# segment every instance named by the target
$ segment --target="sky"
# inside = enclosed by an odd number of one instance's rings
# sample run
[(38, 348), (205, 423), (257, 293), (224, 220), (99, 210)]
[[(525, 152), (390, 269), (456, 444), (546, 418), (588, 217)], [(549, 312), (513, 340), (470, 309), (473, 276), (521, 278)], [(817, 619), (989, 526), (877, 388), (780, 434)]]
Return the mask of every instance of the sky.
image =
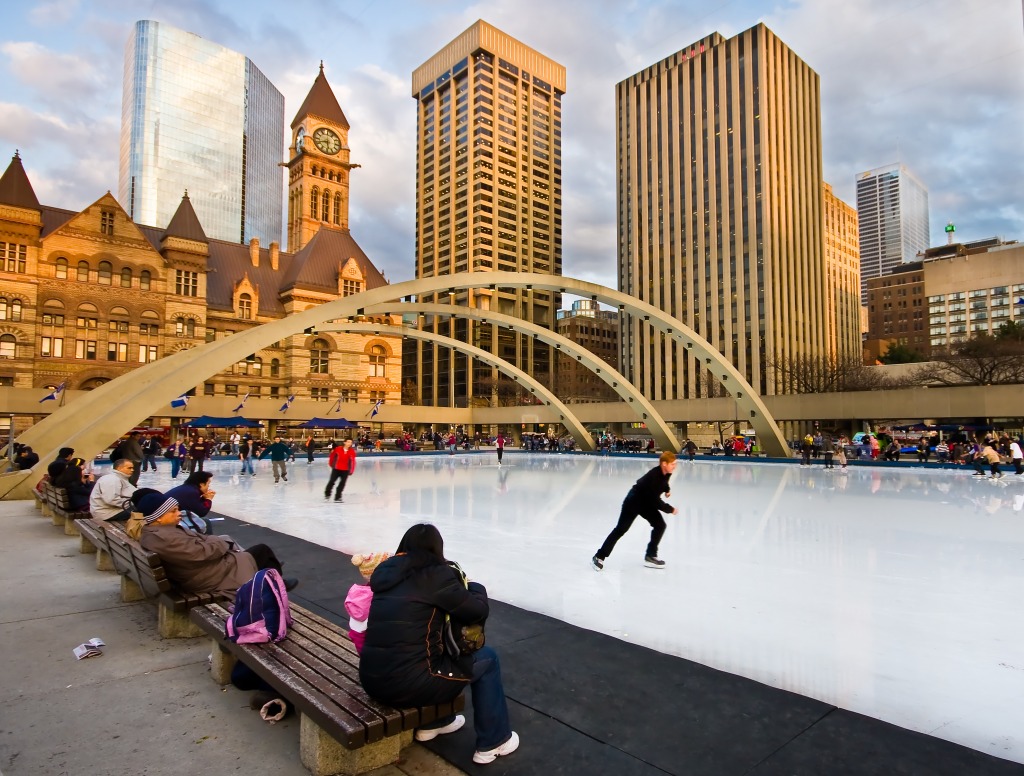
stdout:
[(957, 239), (1024, 239), (1024, 0), (674, 0), (493, 0), (487, 4), (452, 0), (334, 0), (289, 4), (274, 0), (51, 0), (4, 4), (0, 34), (0, 165), (18, 150), (41, 203), (80, 211), (117, 185), (124, 45), (136, 20), (151, 19), (171, 24), (247, 55), (285, 96), (289, 124), (316, 77), (320, 61), (350, 124), (351, 159), (362, 166), (352, 174), (350, 227), (359, 245), (393, 283), (414, 276), (415, 101), (411, 96), (411, 72), (480, 18), (567, 67), (567, 90), (563, 100), (563, 273), (616, 287), (614, 84), (715, 31), (728, 38), (762, 21), (820, 76), (824, 177), (841, 199), (855, 206), (855, 176), (873, 168), (902, 161), (929, 189), (931, 244), (944, 244), (946, 222), (955, 222)]

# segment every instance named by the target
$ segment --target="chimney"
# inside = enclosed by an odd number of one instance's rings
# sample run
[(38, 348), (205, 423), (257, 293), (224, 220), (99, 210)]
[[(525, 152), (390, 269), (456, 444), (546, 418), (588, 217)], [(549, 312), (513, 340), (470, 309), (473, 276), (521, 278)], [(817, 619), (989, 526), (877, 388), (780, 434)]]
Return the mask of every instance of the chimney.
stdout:
[(250, 259), (253, 267), (259, 267), (259, 238), (253, 237), (249, 242)]
[(269, 245), (270, 253), (271, 269), (277, 271), (279, 264), (279, 243), (273, 240)]

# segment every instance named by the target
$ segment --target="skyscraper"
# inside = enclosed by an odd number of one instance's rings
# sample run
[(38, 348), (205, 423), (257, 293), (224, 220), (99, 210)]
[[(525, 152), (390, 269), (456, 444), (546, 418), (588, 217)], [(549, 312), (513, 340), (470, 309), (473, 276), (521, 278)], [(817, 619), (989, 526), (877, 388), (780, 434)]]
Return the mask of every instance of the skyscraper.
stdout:
[(856, 187), (861, 265), (861, 304), (867, 303), (867, 280), (888, 274), (901, 263), (917, 261), (917, 254), (929, 248), (928, 190), (904, 165), (897, 163), (864, 172), (857, 177)]
[[(565, 68), (485, 22), (479, 20), (412, 73), (412, 95), (417, 102), (416, 278), (467, 272), (511, 271), (561, 274), (561, 98), (565, 90)], [(497, 370), (481, 365), (470, 372), (467, 356), (428, 343), (408, 342), (403, 362), (405, 397), (436, 406), (467, 406), (471, 401), (488, 402), (496, 395)], [(548, 385), (553, 367), (550, 347), (490, 324), (425, 318), (422, 325), (501, 356)], [(539, 290), (490, 290), (482, 279), (482, 288), (451, 294), (453, 303), (494, 310), (553, 328), (560, 294)], [(450, 301), (447, 295), (419, 301)]]
[(838, 360), (859, 359), (861, 355), (861, 337), (860, 270), (857, 213), (855, 209), (835, 195), (830, 184), (824, 183), (823, 211), (824, 219), (824, 254), (826, 269), (826, 320), (828, 328), (828, 352)]
[(153, 225), (167, 224), (175, 212), (186, 189), (208, 236), (218, 239), (241, 243), (255, 237), (265, 243), (281, 241), (282, 226), (284, 127), (284, 97), (247, 57), (197, 36), (160, 22), (138, 21), (125, 47), (119, 177), (119, 199), (134, 222)]
[[(823, 229), (819, 76), (762, 23), (727, 40), (715, 32), (616, 85), (618, 237), (619, 288), (679, 318), (725, 355), (758, 392), (769, 394), (787, 391), (781, 365), (793, 360), (824, 355), (827, 347)], [(657, 335), (637, 316), (622, 316), (620, 371), (651, 399), (695, 398), (723, 394), (704, 364), (684, 348)]]

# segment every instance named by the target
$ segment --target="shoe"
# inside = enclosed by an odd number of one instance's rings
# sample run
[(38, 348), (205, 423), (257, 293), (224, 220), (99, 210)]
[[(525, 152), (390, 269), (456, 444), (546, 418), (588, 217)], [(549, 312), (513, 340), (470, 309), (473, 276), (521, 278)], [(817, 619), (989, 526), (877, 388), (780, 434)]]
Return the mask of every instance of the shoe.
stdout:
[(280, 480), (277, 478), (276, 477), (274, 481), (276, 485), (277, 484), (278, 484)]
[(334, 501), (337, 502), (343, 502), (343, 498), (340, 494), (339, 496), (335, 497)]
[(325, 500), (330, 498), (330, 494), (326, 492), (324, 496)]
[(415, 740), (422, 742), (430, 741), (439, 736), (455, 732), (463, 727), (466, 721), (464, 715), (458, 715), (449, 724), (439, 728), (421, 728), (416, 730), (415, 735)]
[(286, 590), (290, 592), (299, 585), (299, 579), (290, 577), (288, 578), (283, 578)]
[(603, 570), (604, 564), (602, 559), (595, 555), (592, 559), (592, 564), (593, 568), (597, 571)]
[(662, 568), (666, 565), (664, 561), (659, 559), (655, 556), (647, 555), (644, 559), (644, 563), (646, 567), (655, 568)]
[(518, 748), (519, 744), (519, 736), (513, 731), (509, 739), (504, 743), (493, 749), (485, 751), (476, 751), (473, 756), (473, 762), (479, 764), (488, 764), (494, 761), (497, 757), (510, 754)]
[(253, 473), (250, 473), (250, 476), (254, 477), (256, 476), (255, 472), (251, 472)]
[(288, 480), (287, 476), (283, 476), (283, 480), (285, 481), (289, 481)]

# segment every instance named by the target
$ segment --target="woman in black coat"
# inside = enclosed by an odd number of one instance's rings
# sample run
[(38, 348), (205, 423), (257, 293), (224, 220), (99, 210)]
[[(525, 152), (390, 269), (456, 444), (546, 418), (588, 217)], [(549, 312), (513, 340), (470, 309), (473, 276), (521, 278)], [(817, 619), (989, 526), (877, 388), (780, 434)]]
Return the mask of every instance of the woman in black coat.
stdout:
[[(480, 765), (492, 762), (499, 756), (510, 754), (518, 747), (519, 738), (510, 725), (497, 653), (487, 645), (463, 657), (454, 657), (445, 649), (443, 632), (446, 616), (461, 624), (482, 623), (489, 614), (486, 589), (477, 582), (465, 583), (460, 572), (445, 562), (442, 537), (435, 526), (421, 523), (410, 528), (402, 539), (396, 554), (376, 567), (370, 581), (373, 596), (360, 663), (360, 680), (371, 697), (393, 706), (410, 707), (451, 702), (470, 684), (472, 696), (477, 747), (472, 760)], [(460, 729), (466, 720), (460, 714), (416, 731), (416, 740), (425, 741)]]
[(84, 473), (84, 460), (80, 458), (72, 458), (54, 481), (54, 487), (64, 488), (68, 494), (69, 504), (72, 511), (88, 511), (90, 494), (94, 483), (89, 481)]

